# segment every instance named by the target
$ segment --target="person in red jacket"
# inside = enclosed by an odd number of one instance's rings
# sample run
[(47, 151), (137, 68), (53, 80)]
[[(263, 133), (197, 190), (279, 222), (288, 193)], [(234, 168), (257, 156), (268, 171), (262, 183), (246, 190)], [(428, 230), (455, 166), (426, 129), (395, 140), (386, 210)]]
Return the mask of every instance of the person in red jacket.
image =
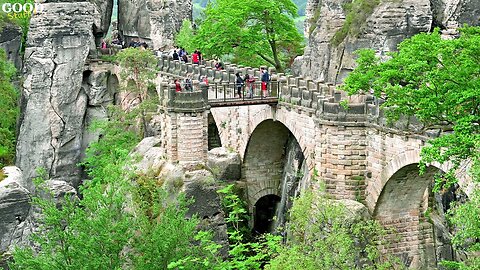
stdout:
[(195, 64), (199, 64), (199, 57), (198, 50), (195, 50), (193, 54), (192, 55), (192, 63)]
[(176, 92), (181, 92), (182, 88), (181, 90), (181, 86), (180, 83), (178, 79), (175, 79), (174, 84), (175, 82), (175, 86)]

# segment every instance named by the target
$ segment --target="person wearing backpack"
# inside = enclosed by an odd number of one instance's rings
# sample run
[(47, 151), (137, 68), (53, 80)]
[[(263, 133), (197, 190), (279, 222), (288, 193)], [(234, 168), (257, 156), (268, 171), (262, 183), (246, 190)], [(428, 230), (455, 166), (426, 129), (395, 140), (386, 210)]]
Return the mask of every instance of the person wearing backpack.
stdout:
[(179, 60), (179, 56), (176, 50), (174, 50), (172, 57), (174, 61), (177, 60), (178, 61)]

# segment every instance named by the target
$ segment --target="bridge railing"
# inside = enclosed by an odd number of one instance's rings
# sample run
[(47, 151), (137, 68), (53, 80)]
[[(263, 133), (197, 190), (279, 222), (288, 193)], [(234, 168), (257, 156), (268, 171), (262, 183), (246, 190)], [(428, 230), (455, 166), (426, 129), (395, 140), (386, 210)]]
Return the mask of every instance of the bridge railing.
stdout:
[(209, 84), (208, 97), (208, 101), (235, 101), (258, 100), (277, 98), (277, 100), (280, 96), (280, 92), (277, 90), (280, 89), (280, 81), (271, 81), (264, 84), (261, 82), (257, 82), (240, 84), (228, 82), (224, 82)]

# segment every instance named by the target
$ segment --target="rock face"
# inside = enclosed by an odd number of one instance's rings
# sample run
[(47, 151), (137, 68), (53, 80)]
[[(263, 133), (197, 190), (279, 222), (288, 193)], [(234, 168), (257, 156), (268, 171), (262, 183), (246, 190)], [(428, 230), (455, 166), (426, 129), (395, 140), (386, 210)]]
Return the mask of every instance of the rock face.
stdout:
[[(15, 246), (21, 246), (32, 245), (30, 238), (31, 234), (37, 230), (40, 211), (37, 207), (32, 206), (31, 201), (32, 193), (23, 186), (24, 178), (21, 170), (17, 167), (10, 166), (2, 169), (8, 177), (0, 182), (0, 255), (6, 256), (0, 256), (0, 267), (6, 267), (6, 261), (9, 260), (9, 254)], [(56, 180), (47, 180), (43, 185), (41, 191), (38, 195), (48, 200), (53, 200), (58, 208), (62, 203), (66, 195), (76, 197), (77, 195), (76, 189), (64, 181)]]
[(381, 57), (390, 51), (395, 51), (401, 41), (418, 33), (431, 31), (434, 26), (439, 26), (443, 29), (454, 27), (464, 23), (475, 25), (480, 24), (479, 18), (480, 12), (480, 2), (473, 0), (462, 1), (454, 0), (417, 0), (381, 1), (360, 25), (352, 26), (358, 28), (356, 35), (350, 34), (338, 44), (332, 40), (334, 36), (343, 26), (347, 15), (344, 6), (352, 1), (348, 0), (309, 0), (306, 12), (307, 16), (305, 28), (305, 34), (309, 39), (304, 55), (296, 59), (292, 69), (294, 74), (310, 77), (314, 79), (336, 84), (341, 83), (346, 76), (355, 66), (354, 51), (363, 48), (370, 48), (376, 50)]
[(91, 3), (94, 4), (96, 12), (95, 21), (93, 31), (96, 38), (96, 45), (100, 44), (101, 40), (100, 40), (103, 36), (107, 34), (110, 26), (113, 8), (113, 0), (90, 0)]
[(450, 25), (455, 25), (462, 26), (463, 24), (474, 25), (480, 25), (480, 2), (475, 0), (431, 0), (433, 13), (434, 17), (434, 21), (435, 25), (444, 28), (448, 27)]
[(79, 184), (81, 171), (77, 164), (81, 159), (82, 137), (89, 98), (82, 86), (84, 64), (90, 50), (94, 48), (94, 41), (92, 30), (94, 23), (95, 7), (87, 2), (63, 3), (45, 3), (44, 11), (36, 14), (32, 17), (25, 53), (25, 80), (23, 92), (22, 116), (17, 145), (17, 166), (21, 168), (27, 181), (27, 189), (32, 190), (31, 178), (36, 176), (35, 169), (40, 168), (45, 168), (50, 178), (63, 180), (75, 187)]
[(6, 53), (7, 59), (11, 61), (15, 66), (20, 71), (22, 67), (22, 63), (20, 55), (22, 34), (22, 30), (19, 26), (12, 24), (8, 23), (1, 27), (0, 28), (0, 48), (4, 49)]
[[(217, 187), (214, 185), (208, 185), (204, 182), (198, 180), (200, 179), (194, 179), (194, 181), (189, 181), (185, 183), (185, 192), (187, 197), (194, 199), (194, 203), (189, 208), (188, 216), (197, 215), (201, 220), (200, 225), (203, 230), (209, 230), (213, 232), (213, 240), (219, 244), (222, 245), (221, 254), (226, 255), (228, 250), (228, 245), (227, 226), (224, 218), (225, 214), (222, 208), (221, 201), (217, 192)], [(212, 175), (207, 171), (196, 172), (197, 177), (203, 178), (205, 176)]]
[(30, 214), (31, 206), (30, 192), (21, 185), (22, 179), (22, 173), (17, 167), (7, 167), (3, 169), (8, 177), (0, 182), (0, 254), (8, 250), (11, 244), (16, 244), (25, 239), (23, 232), (27, 218)]
[(141, 173), (146, 174), (150, 172), (160, 172), (166, 162), (165, 154), (165, 150), (158, 146), (162, 141), (160, 137), (147, 137), (142, 140), (135, 148), (132, 152), (132, 155), (142, 157), (135, 165), (135, 170)]
[(93, 4), (94, 10), (93, 9), (94, 15), (94, 22), (92, 30), (95, 36), (97, 46), (100, 45), (101, 38), (106, 35), (110, 27), (114, 1), (112, 0), (90, 0), (86, 1), (70, 0), (45, 0), (39, 2), (50, 3), (64, 3), (71, 2), (75, 3), (82, 2), (89, 2)]
[(120, 33), (124, 36), (125, 41), (128, 42), (133, 38), (138, 37), (151, 45), (156, 49), (164, 49), (173, 45), (174, 41), (174, 34), (178, 32), (184, 19), (192, 19), (192, 0), (118, 0), (119, 10), (119, 23), (118, 25)]
[(239, 180), (241, 177), (241, 159), (239, 154), (235, 152), (228, 151), (228, 149), (219, 147), (221, 148), (214, 148), (208, 152), (208, 160), (207, 165), (212, 170), (215, 175), (217, 179), (232, 181)]

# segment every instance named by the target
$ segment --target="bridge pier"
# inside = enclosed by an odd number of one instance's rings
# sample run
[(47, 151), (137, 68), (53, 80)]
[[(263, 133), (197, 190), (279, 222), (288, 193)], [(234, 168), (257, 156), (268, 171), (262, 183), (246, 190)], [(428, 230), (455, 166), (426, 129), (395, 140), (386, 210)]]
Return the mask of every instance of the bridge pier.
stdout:
[(209, 107), (206, 95), (208, 86), (201, 82), (200, 87), (201, 91), (189, 92), (175, 92), (175, 84), (168, 85), (168, 98), (163, 109), (164, 125), (163, 129), (164, 143), (166, 149), (167, 159), (172, 162), (177, 162), (182, 165), (187, 169), (191, 169), (206, 163), (208, 150), (208, 119)]

